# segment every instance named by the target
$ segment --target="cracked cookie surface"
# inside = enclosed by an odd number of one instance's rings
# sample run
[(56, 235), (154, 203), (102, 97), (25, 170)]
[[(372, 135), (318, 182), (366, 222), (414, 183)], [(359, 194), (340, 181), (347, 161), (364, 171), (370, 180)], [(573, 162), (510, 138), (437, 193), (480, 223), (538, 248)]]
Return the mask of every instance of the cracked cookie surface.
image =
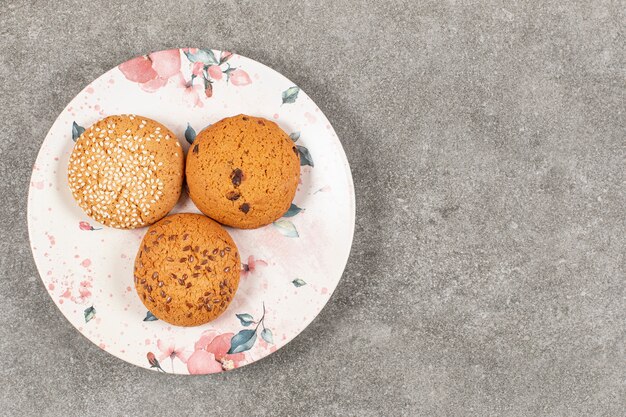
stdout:
[(199, 133), (193, 143), (187, 156), (186, 175), (190, 197), (198, 208), (205, 214), (223, 224), (234, 227), (247, 229), (260, 227), (271, 223), (279, 218), (288, 210), (296, 192), (300, 175), (300, 162), (298, 152), (292, 140), (276, 123), (265, 119), (244, 115), (240, 115), (224, 119), (208, 127)]
[(68, 167), (68, 183), (74, 198), (87, 215), (104, 225), (124, 229), (132, 229), (151, 224), (165, 216), (175, 205), (180, 196), (184, 174), (184, 154), (176, 136), (168, 129), (156, 121), (137, 115), (114, 115), (100, 120), (83, 132), (78, 139), (70, 156)]
[(240, 260), (237, 247), (227, 231), (214, 221), (200, 214), (175, 214), (165, 218), (150, 227), (143, 239), (135, 260), (134, 273), (135, 288), (143, 304), (158, 318), (172, 324), (182, 326), (194, 326), (206, 323), (216, 318), (226, 310), (237, 290), (240, 276)]

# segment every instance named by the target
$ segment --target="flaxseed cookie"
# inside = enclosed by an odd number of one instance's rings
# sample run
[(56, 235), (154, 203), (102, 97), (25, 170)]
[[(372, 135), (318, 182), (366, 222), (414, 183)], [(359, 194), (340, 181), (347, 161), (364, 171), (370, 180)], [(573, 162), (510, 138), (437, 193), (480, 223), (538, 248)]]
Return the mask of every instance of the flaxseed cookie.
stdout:
[(156, 317), (174, 325), (185, 326), (194, 326), (206, 323), (214, 319), (224, 312), (233, 298), (238, 287), (240, 272), (240, 259), (236, 245), (228, 233), (216, 222), (202, 215), (196, 214), (175, 214), (165, 218), (150, 227), (144, 237), (135, 261), (134, 276), (136, 290), (142, 302)]
[(124, 229), (132, 229), (151, 224), (165, 216), (175, 205), (180, 196), (184, 174), (184, 156), (179, 141), (173, 133), (160, 123), (141, 116), (131, 115), (115, 115), (102, 119), (83, 132), (76, 142), (69, 160), (68, 173), (69, 187), (75, 199), (88, 216), (107, 226)]
[(243, 115), (238, 115), (224, 119), (208, 127), (198, 134), (187, 155), (186, 175), (190, 197), (198, 208), (208, 216), (223, 224), (244, 229), (256, 228), (270, 223), (279, 218), (288, 210), (296, 192), (300, 174), (300, 164), (298, 152), (292, 140), (276, 123), (265, 119)]

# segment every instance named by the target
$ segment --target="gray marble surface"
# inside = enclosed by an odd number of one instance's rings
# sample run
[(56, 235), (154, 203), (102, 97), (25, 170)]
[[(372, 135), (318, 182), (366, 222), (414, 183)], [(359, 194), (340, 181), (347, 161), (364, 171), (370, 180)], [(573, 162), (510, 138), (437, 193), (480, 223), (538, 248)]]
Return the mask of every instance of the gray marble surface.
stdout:
[[(1, 87), (0, 124), (0, 228), (0, 414), (13, 415), (98, 416), (102, 415), (357, 416), (486, 416), (621, 416), (626, 406), (625, 316), (626, 178), (625, 1), (504, 2), (500, 1), (307, 1), (225, 2), (153, 0), (149, 2), (4, 0), (0, 3)], [(43, 138), (62, 109), (82, 87), (116, 64), (149, 51), (182, 46), (199, 46), (233, 50), (275, 68), (303, 88), (329, 117), (343, 144), (352, 167), (357, 199), (357, 219), (354, 243), (346, 271), (331, 301), (309, 328), (277, 354), (235, 372), (203, 377), (165, 376), (129, 365), (100, 350), (77, 332), (59, 312), (40, 281), (28, 246), (26, 207), (30, 171)]]

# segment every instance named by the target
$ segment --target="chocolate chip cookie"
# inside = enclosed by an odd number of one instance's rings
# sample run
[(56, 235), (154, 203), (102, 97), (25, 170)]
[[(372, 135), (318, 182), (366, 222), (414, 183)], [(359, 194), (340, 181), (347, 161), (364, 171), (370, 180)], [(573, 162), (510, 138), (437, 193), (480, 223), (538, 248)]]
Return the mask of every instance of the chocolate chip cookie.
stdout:
[(298, 151), (289, 136), (274, 122), (261, 118), (244, 115), (240, 115), (224, 119), (208, 127), (198, 134), (187, 155), (186, 176), (191, 199), (203, 213), (223, 224), (234, 227), (246, 229), (256, 228), (271, 223), (282, 216), (289, 208), (296, 192), (300, 174), (300, 164)]

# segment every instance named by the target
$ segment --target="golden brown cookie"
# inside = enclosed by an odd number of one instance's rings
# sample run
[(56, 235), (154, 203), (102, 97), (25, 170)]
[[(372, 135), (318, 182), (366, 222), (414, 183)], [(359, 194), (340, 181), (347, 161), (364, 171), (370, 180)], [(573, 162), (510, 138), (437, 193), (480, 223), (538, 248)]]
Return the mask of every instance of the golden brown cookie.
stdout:
[(221, 120), (200, 132), (191, 146), (187, 156), (186, 176), (191, 199), (203, 213), (223, 224), (244, 229), (256, 228), (270, 223), (279, 218), (288, 210), (296, 192), (300, 174), (300, 164), (298, 152), (292, 140), (276, 123), (265, 119), (243, 115), (239, 115)]
[(216, 222), (202, 215), (196, 214), (174, 214), (163, 219), (149, 228), (143, 239), (135, 261), (134, 276), (136, 290), (143, 303), (156, 317), (174, 325), (185, 326), (194, 326), (206, 323), (214, 319), (224, 312), (232, 300), (238, 287), (240, 272), (240, 259), (236, 245), (228, 233)]
[(165, 216), (175, 205), (180, 196), (184, 174), (184, 158), (182, 149), (175, 135), (169, 129), (155, 121), (138, 115), (117, 115), (107, 117), (97, 122), (82, 133), (75, 145), (69, 160), (68, 179), (70, 189), (75, 199), (88, 216), (107, 226), (125, 229), (131, 229), (151, 224)]

